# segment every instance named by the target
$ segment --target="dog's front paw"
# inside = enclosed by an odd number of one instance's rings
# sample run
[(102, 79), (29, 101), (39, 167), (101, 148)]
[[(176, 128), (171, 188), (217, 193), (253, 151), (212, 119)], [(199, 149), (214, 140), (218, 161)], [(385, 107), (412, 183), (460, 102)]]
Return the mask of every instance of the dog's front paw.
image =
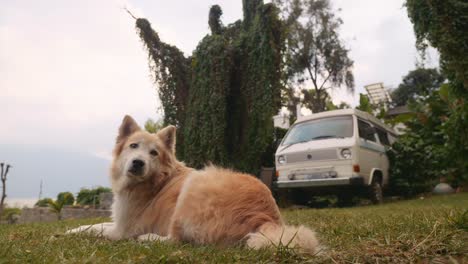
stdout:
[(92, 227), (92, 225), (82, 225), (84, 226), (80, 226), (80, 227), (69, 230), (66, 231), (65, 234), (72, 234), (85, 232), (89, 231)]
[(157, 234), (152, 233), (148, 233), (148, 234), (141, 235), (137, 237), (137, 240), (140, 241), (165, 241), (169, 239), (169, 236), (160, 236)]
[(104, 236), (107, 237), (113, 235), (114, 225), (112, 222), (106, 222), (108, 223), (103, 223), (91, 225), (85, 225), (66, 231), (66, 234), (87, 233), (96, 235), (100, 236)]

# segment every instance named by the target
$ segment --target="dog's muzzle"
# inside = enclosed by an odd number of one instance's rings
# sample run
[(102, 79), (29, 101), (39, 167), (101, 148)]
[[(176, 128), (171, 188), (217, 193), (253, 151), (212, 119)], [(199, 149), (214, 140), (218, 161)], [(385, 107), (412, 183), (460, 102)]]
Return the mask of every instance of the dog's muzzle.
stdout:
[(133, 160), (130, 168), (129, 171), (132, 175), (139, 176), (140, 176), (143, 174), (145, 165), (145, 162), (139, 159), (134, 159), (136, 160)]

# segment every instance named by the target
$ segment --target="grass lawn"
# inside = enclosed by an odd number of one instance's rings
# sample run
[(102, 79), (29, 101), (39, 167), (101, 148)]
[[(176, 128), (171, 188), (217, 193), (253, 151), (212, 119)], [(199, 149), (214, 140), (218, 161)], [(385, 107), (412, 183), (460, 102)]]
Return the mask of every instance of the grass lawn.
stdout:
[(320, 239), (328, 248), (322, 256), (302, 256), (281, 247), (269, 250), (254, 251), (239, 247), (221, 249), (216, 247), (166, 244), (162, 243), (140, 243), (130, 240), (115, 242), (83, 235), (51, 237), (55, 234), (62, 234), (66, 229), (84, 224), (97, 223), (108, 219), (75, 220), (50, 223), (15, 225), (0, 225), (0, 263), (83, 263), (87, 262), (96, 263), (218, 263), (393, 263), (468, 263), (468, 193), (389, 203), (379, 206), (369, 206), (352, 208), (287, 210), (283, 210), (283, 215), (290, 224), (303, 224), (314, 228), (318, 233)]

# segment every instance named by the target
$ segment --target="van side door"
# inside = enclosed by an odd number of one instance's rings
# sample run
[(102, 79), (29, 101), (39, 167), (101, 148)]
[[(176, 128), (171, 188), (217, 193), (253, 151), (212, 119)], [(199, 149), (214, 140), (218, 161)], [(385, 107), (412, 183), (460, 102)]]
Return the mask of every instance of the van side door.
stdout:
[(365, 182), (369, 183), (370, 178), (370, 174), (374, 168), (381, 168), (381, 153), (385, 152), (385, 148), (377, 142), (377, 137), (375, 128), (368, 122), (358, 118), (358, 129), (359, 137), (358, 141), (359, 151), (359, 158), (360, 174), (365, 178)]
[(381, 165), (383, 176), (383, 183), (385, 186), (388, 182), (389, 170), (389, 161), (386, 151), (390, 148), (391, 144), (390, 141), (389, 136), (386, 130), (385, 130), (380, 127), (376, 126), (376, 129), (378, 137), (380, 144), (384, 146), (385, 149), (385, 153), (381, 153)]

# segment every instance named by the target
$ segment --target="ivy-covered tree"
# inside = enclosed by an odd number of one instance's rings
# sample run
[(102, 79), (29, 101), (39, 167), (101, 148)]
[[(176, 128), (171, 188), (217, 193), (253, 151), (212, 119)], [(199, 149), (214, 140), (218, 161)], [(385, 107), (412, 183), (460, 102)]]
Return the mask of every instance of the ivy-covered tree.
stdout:
[(435, 47), (440, 53), (440, 59), (443, 70), (454, 83), (453, 85), (456, 90), (463, 89), (465, 94), (468, 93), (468, 36), (467, 32), (468, 24), (468, 3), (464, 0), (452, 0), (448, 1), (444, 0), (406, 0), (406, 7), (408, 11), (408, 16), (413, 24), (417, 42), (417, 47), (423, 50), (429, 45)]
[[(148, 52), (148, 64), (156, 85), (159, 97), (162, 104), (162, 109), (164, 113), (164, 125), (174, 125), (180, 129), (185, 119), (186, 109), (190, 86), (191, 78), (191, 59), (184, 56), (183, 52), (176, 47), (165, 43), (161, 41), (157, 32), (153, 30), (148, 20), (139, 18), (136, 21), (136, 28), (138, 29), (139, 35)], [(177, 134), (178, 150), (178, 154), (182, 153), (184, 144), (182, 132)]]
[(352, 73), (353, 62), (348, 56), (348, 51), (343, 44), (339, 37), (339, 28), (342, 23), (341, 19), (335, 16), (328, 0), (274, 0), (273, 2), (280, 6), (285, 22), (287, 29), (287, 41), (286, 60), (287, 64), (286, 75), (287, 80), (286, 83), (287, 91), (283, 94), (287, 97), (286, 101), (293, 101), (287, 104), (290, 111), (295, 112), (294, 108), (296, 107), (294, 103), (297, 99), (297, 86), (310, 85), (315, 92), (311, 98), (312, 102), (308, 104), (311, 108), (312, 112), (317, 113), (326, 110), (327, 90), (332, 89), (338, 89), (343, 86), (349, 91), (354, 91), (354, 77)]
[(191, 57), (185, 58), (182, 52), (175, 47), (161, 41), (146, 19), (137, 18), (136, 23), (140, 36), (148, 51), (150, 68), (153, 73), (164, 112), (164, 124), (175, 124), (179, 129), (177, 141), (177, 155), (191, 166), (201, 167), (210, 162), (239, 169), (246, 172), (257, 173), (262, 165), (262, 155), (271, 143), (274, 135), (272, 118), (278, 111), (281, 106), (281, 85), (282, 53), (284, 45), (283, 36), (283, 25), (279, 18), (277, 8), (272, 4), (264, 4), (262, 0), (243, 0), (244, 19), (226, 26), (221, 22), (222, 10), (218, 5), (211, 6), (208, 23), (212, 32), (201, 40)]

